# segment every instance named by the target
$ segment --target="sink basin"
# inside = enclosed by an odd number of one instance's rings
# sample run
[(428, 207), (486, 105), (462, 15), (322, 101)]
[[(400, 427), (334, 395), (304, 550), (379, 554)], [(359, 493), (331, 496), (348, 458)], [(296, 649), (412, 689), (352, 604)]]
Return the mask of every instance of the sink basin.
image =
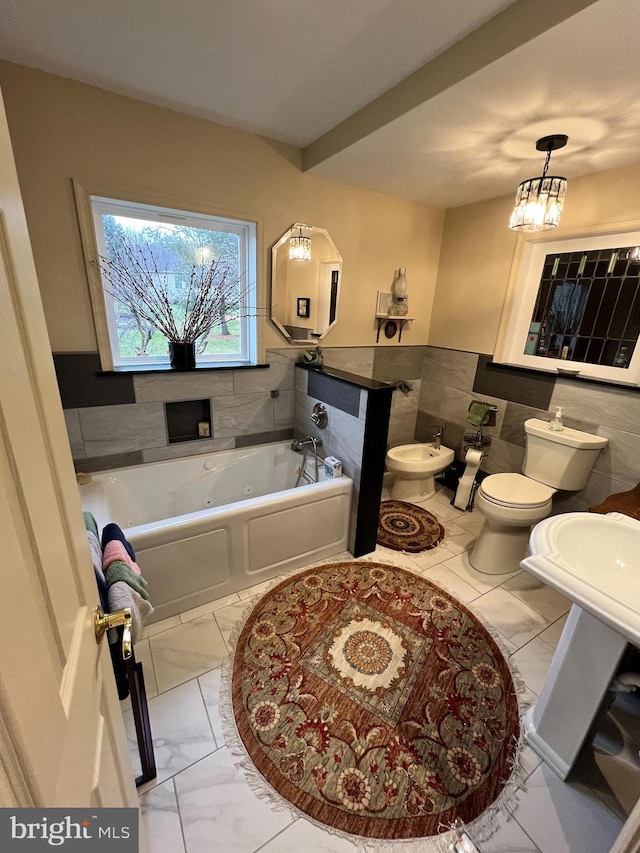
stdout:
[(388, 468), (404, 476), (415, 476), (420, 477), (429, 474), (436, 474), (441, 472), (453, 462), (455, 455), (454, 450), (443, 445), (438, 448), (432, 443), (419, 443), (397, 446), (389, 449), (386, 460)]
[(530, 555), (521, 562), (522, 567), (618, 632), (636, 645), (640, 645), (640, 521), (620, 513), (598, 514), (576, 512), (547, 517), (533, 528), (529, 542)]

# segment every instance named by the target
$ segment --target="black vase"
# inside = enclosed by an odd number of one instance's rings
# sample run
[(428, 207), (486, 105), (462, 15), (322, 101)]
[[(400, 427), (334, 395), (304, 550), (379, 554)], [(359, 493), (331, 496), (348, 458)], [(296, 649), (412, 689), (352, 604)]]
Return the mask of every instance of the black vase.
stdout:
[(195, 355), (195, 342), (182, 342), (170, 341), (169, 345), (170, 363), (172, 368), (178, 370), (187, 370), (194, 369), (196, 364)]

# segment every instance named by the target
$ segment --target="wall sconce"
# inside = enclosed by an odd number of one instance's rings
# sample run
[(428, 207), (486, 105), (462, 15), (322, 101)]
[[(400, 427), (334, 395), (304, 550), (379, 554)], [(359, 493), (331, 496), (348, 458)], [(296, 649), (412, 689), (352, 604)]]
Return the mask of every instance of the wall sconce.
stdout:
[(311, 241), (310, 237), (303, 234), (303, 228), (308, 227), (297, 223), (294, 227), (299, 229), (297, 234), (292, 235), (289, 240), (289, 259), (306, 261), (311, 260)]
[(567, 144), (568, 137), (562, 133), (539, 138), (536, 143), (536, 150), (547, 152), (542, 175), (522, 182), (518, 187), (514, 209), (510, 218), (509, 227), (514, 230), (531, 231), (539, 231), (553, 228), (558, 226), (565, 198), (567, 183), (566, 178), (557, 176), (546, 176), (552, 151), (560, 149)]

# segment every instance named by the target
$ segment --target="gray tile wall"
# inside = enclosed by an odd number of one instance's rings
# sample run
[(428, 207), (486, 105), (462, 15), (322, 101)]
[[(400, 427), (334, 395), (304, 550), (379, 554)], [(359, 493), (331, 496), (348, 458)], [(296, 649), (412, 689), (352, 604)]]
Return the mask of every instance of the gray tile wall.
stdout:
[[(299, 434), (319, 434), (325, 443), (325, 452), (343, 459), (345, 472), (359, 484), (366, 395), (356, 416), (329, 407), (329, 427), (321, 434), (310, 419), (312, 401), (307, 394), (308, 372), (294, 369), (302, 349), (273, 349), (267, 352), (268, 369), (172, 374), (136, 375), (116, 384), (125, 393), (109, 391), (101, 379), (81, 378), (97, 368), (96, 356), (81, 353), (76, 366), (70, 353), (56, 359), (73, 381), (63, 379), (66, 423), (77, 469), (90, 471), (279, 440), (292, 436), (294, 427)], [(463, 458), (464, 433), (473, 429), (466, 421), (470, 401), (488, 399), (499, 407), (496, 425), (485, 430), (493, 439), (482, 468), (490, 473), (519, 470), (524, 450), (524, 421), (531, 416), (549, 419), (557, 404), (564, 407), (566, 425), (608, 437), (609, 445), (601, 453), (586, 488), (579, 493), (558, 495), (554, 505), (561, 511), (587, 508), (613, 493), (627, 490), (640, 482), (640, 391), (566, 378), (537, 377), (524, 371), (492, 368), (485, 355), (433, 347), (360, 347), (324, 349), (325, 364), (345, 371), (388, 382), (404, 379), (411, 387), (411, 392), (394, 391), (389, 432), (389, 446), (412, 441), (431, 441), (436, 425), (445, 425), (444, 442)], [(210, 398), (213, 415), (213, 438), (167, 445), (163, 403), (171, 400)]]
[[(526, 371), (500, 370), (492, 372), (490, 385), (488, 379), (487, 357), (474, 353), (428, 347), (424, 360), (414, 438), (418, 441), (430, 441), (432, 435), (431, 424), (442, 422), (445, 426), (444, 443), (455, 449), (458, 458), (463, 458), (464, 433), (475, 429), (465, 421), (471, 400), (486, 400), (499, 406), (496, 426), (484, 428), (492, 440), (481, 468), (489, 473), (520, 470), (524, 451), (524, 421), (532, 416), (550, 421), (557, 405), (563, 406), (565, 425), (609, 438), (608, 446), (601, 452), (585, 489), (577, 493), (560, 493), (554, 501), (555, 511), (584, 510), (614, 493), (627, 490), (640, 483), (640, 390), (615, 387), (568, 378), (527, 376)], [(494, 394), (483, 393), (490, 389)]]
[(387, 446), (394, 446), (414, 440), (416, 430), (419, 406), (422, 391), (423, 367), (429, 348), (425, 346), (375, 348), (373, 363), (372, 378), (385, 382), (394, 383), (400, 380), (409, 385), (411, 390), (407, 392), (397, 389), (393, 393)]
[[(353, 480), (354, 488), (351, 511), (349, 548), (353, 554), (355, 540), (357, 511), (360, 493), (360, 484), (365, 433), (366, 398), (369, 392), (365, 389), (359, 389), (361, 400), (357, 415), (349, 414), (308, 393), (310, 373), (301, 369), (297, 370), (294, 430), (296, 437), (312, 436), (322, 439), (322, 456), (334, 456), (342, 461), (344, 473)], [(316, 402), (323, 402), (328, 413), (327, 426), (321, 430), (310, 418), (313, 408)], [(331, 380), (337, 385), (342, 384), (335, 380)]]
[[(76, 364), (73, 353), (56, 358), (68, 433), (77, 470), (93, 471), (215, 451), (285, 439), (293, 436), (295, 389), (295, 362), (300, 358), (301, 349), (267, 350), (269, 368), (129, 375), (124, 386), (119, 376), (98, 376), (99, 362), (90, 354), (78, 354)], [(167, 440), (164, 403), (192, 399), (210, 399), (212, 415), (212, 438), (169, 445)], [(125, 396), (109, 390), (114, 378), (116, 390), (123, 386), (129, 389)], [(72, 401), (82, 405), (69, 406)]]

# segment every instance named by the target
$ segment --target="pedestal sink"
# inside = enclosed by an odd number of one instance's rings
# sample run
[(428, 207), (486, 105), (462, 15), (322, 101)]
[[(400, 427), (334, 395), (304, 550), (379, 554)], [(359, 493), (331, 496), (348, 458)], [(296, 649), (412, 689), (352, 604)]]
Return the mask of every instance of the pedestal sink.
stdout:
[(527, 713), (524, 721), (525, 737), (535, 751), (563, 778), (567, 777), (591, 727), (628, 642), (640, 647), (640, 521), (619, 513), (603, 515), (578, 512), (549, 517), (532, 529), (529, 543), (530, 555), (521, 562), (520, 566), (574, 602), (538, 701)]

